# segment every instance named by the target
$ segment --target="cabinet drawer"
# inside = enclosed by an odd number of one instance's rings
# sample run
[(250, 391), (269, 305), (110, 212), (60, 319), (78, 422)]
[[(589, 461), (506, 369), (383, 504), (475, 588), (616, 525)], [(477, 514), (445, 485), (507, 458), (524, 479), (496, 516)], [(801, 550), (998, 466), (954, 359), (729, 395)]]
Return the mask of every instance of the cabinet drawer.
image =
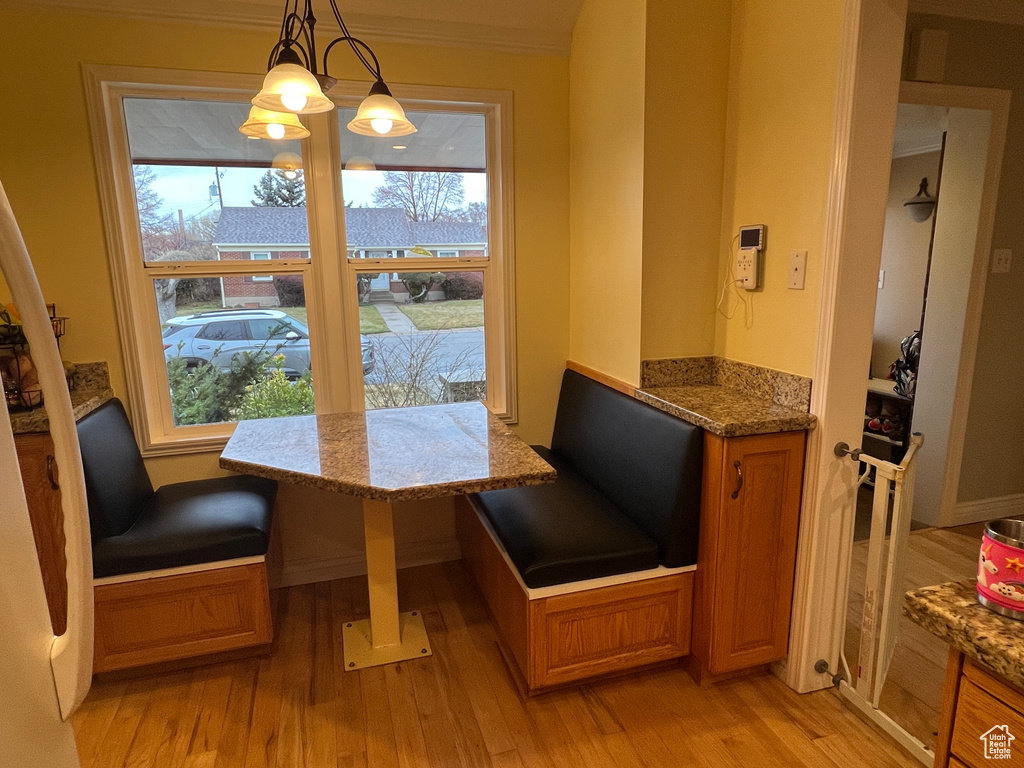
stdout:
[[(1015, 768), (1024, 768), (1024, 715), (983, 690), (965, 677), (961, 679), (960, 691), (958, 696), (951, 751), (969, 768), (987, 768), (993, 764)], [(990, 752), (995, 746), (1005, 744), (1006, 731), (1015, 738), (1009, 742), (1009, 757)], [(988, 739), (984, 738), (987, 734), (991, 734)]]

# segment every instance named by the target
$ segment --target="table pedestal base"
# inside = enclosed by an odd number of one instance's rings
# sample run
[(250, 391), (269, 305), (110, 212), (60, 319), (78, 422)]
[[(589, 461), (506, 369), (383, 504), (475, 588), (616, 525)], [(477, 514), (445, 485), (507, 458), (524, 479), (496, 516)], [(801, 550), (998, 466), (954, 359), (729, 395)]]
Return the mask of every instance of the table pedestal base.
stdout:
[(343, 630), (344, 660), (346, 672), (354, 670), (432, 655), (427, 633), (420, 613), (416, 611), (399, 614), (399, 618), (401, 641), (395, 644), (373, 647), (371, 640), (371, 627), (369, 619), (345, 623)]

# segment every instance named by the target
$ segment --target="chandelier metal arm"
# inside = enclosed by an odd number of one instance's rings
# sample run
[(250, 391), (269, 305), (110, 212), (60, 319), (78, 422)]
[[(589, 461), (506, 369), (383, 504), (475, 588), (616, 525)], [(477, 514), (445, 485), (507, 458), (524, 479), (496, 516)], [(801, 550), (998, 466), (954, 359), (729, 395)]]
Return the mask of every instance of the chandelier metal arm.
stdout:
[[(329, 0), (333, 13), (341, 31), (343, 37), (348, 38), (350, 47), (366, 68), (372, 72), (379, 81), (380, 78), (380, 67), (371, 49), (366, 45), (352, 36), (342, 16), (336, 0)], [(376, 72), (373, 72), (369, 63), (363, 54), (359, 49), (356, 43), (363, 46), (374, 60), (376, 67)], [(308, 3), (312, 0), (306, 0)]]
[(341, 42), (347, 42), (353, 50), (358, 51), (360, 46), (365, 49), (373, 61), (372, 65), (368, 62), (361, 52), (357, 55), (364, 66), (377, 81), (382, 80), (379, 63), (376, 56), (368, 45), (362, 41), (349, 35), (344, 35), (333, 40), (326, 46), (323, 56), (323, 73), (328, 76), (327, 60), (330, 52), (334, 45)]

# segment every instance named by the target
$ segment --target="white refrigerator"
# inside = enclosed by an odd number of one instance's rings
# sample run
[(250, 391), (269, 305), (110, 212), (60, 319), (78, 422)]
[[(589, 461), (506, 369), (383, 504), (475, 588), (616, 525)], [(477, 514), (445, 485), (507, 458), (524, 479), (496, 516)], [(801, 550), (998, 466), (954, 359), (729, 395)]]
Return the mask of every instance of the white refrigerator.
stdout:
[(71, 403), (50, 321), (29, 257), (5, 192), (0, 183), (0, 270), (21, 317), (34, 362), (38, 368), (59, 470), (68, 568), (68, 628), (62, 636), (53, 636), (8, 410), (0, 404), (0, 768), (79, 768), (70, 716), (88, 693), (92, 670), (93, 630), (92, 565), (85, 489)]

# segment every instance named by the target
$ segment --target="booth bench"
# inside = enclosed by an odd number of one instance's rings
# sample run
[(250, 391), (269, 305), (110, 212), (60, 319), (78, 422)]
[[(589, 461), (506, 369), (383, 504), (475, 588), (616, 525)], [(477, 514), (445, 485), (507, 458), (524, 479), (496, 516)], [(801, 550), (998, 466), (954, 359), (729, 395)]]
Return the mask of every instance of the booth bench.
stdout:
[(181, 664), (214, 654), (268, 646), (273, 636), (265, 560), (277, 483), (260, 478), (236, 476), (177, 483), (153, 489), (122, 404), (114, 398), (79, 420), (77, 427), (88, 502), (93, 552), (95, 620), (94, 672), (103, 672), (170, 662)]
[(533, 447), (559, 474), (554, 484), (479, 493), (457, 500), (459, 538), (465, 557), (529, 692), (682, 657), (690, 652), (694, 572), (697, 561), (700, 524), (703, 430), (568, 369), (563, 377), (551, 447)]

